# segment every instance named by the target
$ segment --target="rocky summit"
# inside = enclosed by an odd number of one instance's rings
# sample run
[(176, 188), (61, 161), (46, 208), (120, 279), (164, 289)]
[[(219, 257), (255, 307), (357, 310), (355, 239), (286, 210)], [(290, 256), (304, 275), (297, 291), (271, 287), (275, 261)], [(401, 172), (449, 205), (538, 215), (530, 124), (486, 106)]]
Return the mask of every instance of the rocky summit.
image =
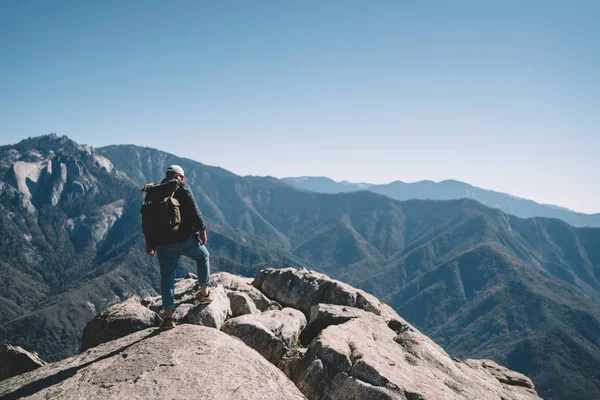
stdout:
[(162, 399), (166, 398), (211, 399), (267, 399), (442, 400), (446, 399), (497, 400), (540, 400), (530, 379), (519, 373), (507, 369), (490, 360), (454, 360), (439, 346), (370, 294), (316, 272), (294, 268), (261, 270), (253, 280), (221, 272), (212, 276), (216, 300), (209, 304), (196, 304), (195, 297), (199, 289), (193, 277), (176, 281), (176, 315), (179, 321), (175, 329), (159, 329), (160, 298), (130, 299), (103, 312), (91, 321), (84, 331), (82, 341), (85, 345), (79, 355), (23, 373), (0, 382), (0, 399), (32, 398), (93, 399)]

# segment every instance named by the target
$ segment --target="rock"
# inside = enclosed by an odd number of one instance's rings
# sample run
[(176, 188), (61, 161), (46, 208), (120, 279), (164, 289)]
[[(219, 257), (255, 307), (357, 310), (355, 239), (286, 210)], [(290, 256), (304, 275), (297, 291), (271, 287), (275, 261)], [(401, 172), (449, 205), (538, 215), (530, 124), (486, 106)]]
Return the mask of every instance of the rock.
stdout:
[(232, 317), (235, 317), (243, 315), (257, 313), (259, 312), (255, 304), (252, 300), (249, 295), (243, 292), (233, 291), (228, 291), (227, 295), (230, 301), (232, 314)]
[(18, 346), (13, 346), (7, 343), (5, 343), (0, 354), (0, 381), (31, 371), (32, 371), (47, 364), (37, 356), (37, 354), (29, 352)]
[(381, 315), (388, 320), (395, 315), (388, 315), (389, 309), (375, 297), (363, 291), (319, 273), (305, 269), (290, 268), (278, 269), (268, 268), (260, 271), (252, 284), (270, 298), (274, 299), (285, 306), (296, 308), (309, 315), (311, 307), (320, 303), (350, 306), (368, 311), (377, 315)]
[(181, 322), (187, 322), (187, 318), (186, 318), (189, 311), (194, 308), (194, 304), (184, 303), (178, 306), (175, 310), (173, 314), (173, 317), (176, 321)]
[(239, 338), (245, 343), (257, 351), (273, 364), (278, 365), (283, 356), (293, 344), (298, 342), (299, 334), (306, 325), (306, 319), (303, 313), (297, 310), (290, 308), (285, 308), (281, 310), (270, 310), (260, 314), (250, 314), (230, 319), (223, 326), (222, 331), (231, 335)]
[(400, 321), (404, 321), (394, 309), (387, 304), (385, 303), (380, 303), (382, 312), (381, 312), (380, 316), (381, 316), (387, 321), (395, 320)]
[(298, 342), (299, 336), (301, 332), (305, 327), (307, 323), (306, 319), (303, 313), (293, 308), (285, 308), (281, 310), (269, 310), (259, 314), (251, 316), (252, 319), (261, 323), (283, 341), (286, 346), (291, 346), (294, 342)]
[(174, 296), (179, 299), (185, 294), (191, 294), (199, 289), (196, 278), (184, 278), (186, 279), (181, 279), (174, 283)]
[(252, 315), (246, 315), (228, 320), (222, 327), (222, 332), (238, 338), (249, 347), (255, 350), (263, 357), (267, 360), (276, 365), (282, 358), (286, 351), (283, 341), (279, 338), (271, 331), (263, 325), (251, 319)]
[(101, 313), (89, 322), (83, 330), (81, 351), (83, 351), (109, 341), (120, 338), (135, 332), (159, 325), (161, 320), (157, 314), (142, 305), (138, 297), (132, 297), (122, 302), (114, 305)]
[[(224, 272), (220, 272), (211, 275), (211, 283), (213, 287), (222, 286), (227, 292), (232, 291), (246, 293), (252, 300), (257, 308), (262, 311), (269, 309), (281, 309), (282, 307), (276, 302), (269, 299), (251, 284), (252, 278), (245, 278)], [(193, 304), (200, 290), (196, 278), (177, 279), (174, 286), (174, 302), (176, 309), (179, 305), (187, 303)], [(147, 297), (143, 300), (142, 304), (148, 307), (155, 312), (159, 312), (162, 307), (162, 300), (161, 296)]]
[[(356, 317), (347, 314), (350, 318), (346, 323), (326, 327), (311, 343), (306, 354), (297, 364), (292, 376), (299, 389), (310, 399), (341, 399), (350, 398), (358, 400), (383, 399), (400, 399), (441, 400), (448, 399), (497, 400), (501, 399), (524, 400), (540, 400), (533, 388), (503, 384), (487, 367), (472, 367), (464, 363), (454, 361), (438, 346), (403, 320), (388, 321), (371, 313)], [(503, 371), (499, 375), (506, 376)]]
[(197, 275), (194, 274), (190, 272), (188, 272), (185, 277), (185, 279), (196, 279), (198, 278)]
[[(203, 325), (220, 329), (221, 325), (231, 314), (230, 303), (222, 285), (217, 285), (211, 289), (215, 294), (216, 298), (211, 304), (199, 305), (196, 299), (200, 292), (200, 288), (197, 283), (197, 279), (182, 279), (175, 282), (174, 291), (175, 319), (181, 322), (186, 322), (198, 325)], [(159, 312), (162, 308), (162, 298), (159, 296), (144, 299), (144, 303), (152, 310)]]
[(283, 373), (238, 340), (214, 329), (186, 324), (169, 330), (149, 329), (100, 345), (74, 357), (38, 369), (29, 373), (0, 382), (0, 398), (7, 400), (25, 397), (36, 399), (58, 398), (67, 400), (76, 399), (98, 400), (127, 399), (201, 399), (292, 400), (305, 398)]
[(241, 290), (238, 288), (250, 285), (251, 287), (254, 278), (237, 275), (226, 272), (218, 272), (211, 275), (211, 282), (223, 285), (226, 289), (233, 290)]
[(149, 296), (142, 298), (140, 302), (144, 307), (148, 307), (149, 308), (153, 305), (158, 301), (160, 300), (160, 296)]
[[(196, 279), (193, 279), (179, 279), (174, 282), (174, 302), (175, 308), (182, 304), (188, 303), (193, 304), (197, 295), (200, 290)], [(162, 308), (162, 297), (159, 296), (145, 298), (142, 303), (142, 304), (154, 311), (159, 313)]]
[(468, 359), (463, 362), (473, 369), (480, 369), (491, 375), (503, 384), (513, 386), (519, 386), (528, 389), (534, 390), (533, 382), (526, 376), (520, 373), (508, 369), (491, 360), (478, 360)]
[(286, 376), (292, 380), (296, 379), (295, 378), (295, 372), (300, 362), (306, 353), (307, 349), (302, 347), (292, 347), (284, 354), (277, 365), (280, 370), (283, 371)]
[(353, 307), (325, 304), (320, 304), (311, 307), (309, 324), (307, 326), (302, 332), (300, 336), (300, 344), (307, 346), (322, 330), (331, 325), (338, 325), (344, 323), (353, 318), (363, 317), (367, 316), (366, 311)]
[(215, 295), (213, 302), (206, 304), (197, 304), (187, 312), (186, 321), (192, 324), (205, 326), (220, 329), (225, 321), (231, 314), (230, 302), (222, 286), (219, 286), (211, 288)]
[[(22, 397), (79, 399), (161, 398), (296, 399), (305, 398), (319, 400), (347, 399), (362, 400), (388, 399), (409, 400), (434, 400), (457, 399), (482, 400), (539, 400), (533, 384), (527, 377), (488, 360), (461, 360), (451, 358), (443, 349), (404, 320), (388, 306), (364, 292), (315, 272), (288, 268), (284, 270), (263, 270), (253, 283), (284, 304), (298, 306), (259, 312), (256, 305), (278, 307), (243, 278), (224, 273), (216, 274), (214, 291), (216, 299), (210, 304), (194, 304), (199, 288), (195, 279), (184, 279), (176, 281), (176, 317), (182, 324), (170, 330), (149, 329), (116, 339), (128, 329), (141, 330), (133, 321), (150, 317), (156, 325), (160, 320), (155, 313), (142, 306), (136, 297), (109, 308), (89, 323), (84, 334), (84, 342), (113, 340), (89, 349), (78, 356), (0, 382), (0, 399), (14, 399)], [(145, 300), (147, 305), (160, 310), (160, 296)], [(136, 326), (120, 326), (125, 320)], [(310, 316), (308, 327), (305, 314)]]
[(253, 278), (246, 278), (224, 272), (221, 272), (211, 275), (211, 282), (214, 284), (219, 284), (228, 290), (246, 293), (253, 301), (255, 305), (261, 312), (269, 309), (281, 309), (282, 307), (276, 302), (271, 300), (260, 291), (252, 285)]

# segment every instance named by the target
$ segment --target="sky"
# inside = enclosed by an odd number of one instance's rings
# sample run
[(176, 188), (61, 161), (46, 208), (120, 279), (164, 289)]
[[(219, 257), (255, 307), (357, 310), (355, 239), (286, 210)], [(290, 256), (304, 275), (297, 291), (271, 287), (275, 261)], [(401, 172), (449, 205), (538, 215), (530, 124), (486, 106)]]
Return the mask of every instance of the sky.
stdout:
[(336, 180), (377, 183), (456, 179), (478, 186), (587, 213), (600, 213), (600, 13), (600, 1), (422, 1), (405, 0), (383, 1), (133, 1), (1, 0), (0, 5), (0, 145), (52, 132), (95, 147), (113, 144), (133, 144), (157, 148), (242, 175), (299, 176), (327, 176)]

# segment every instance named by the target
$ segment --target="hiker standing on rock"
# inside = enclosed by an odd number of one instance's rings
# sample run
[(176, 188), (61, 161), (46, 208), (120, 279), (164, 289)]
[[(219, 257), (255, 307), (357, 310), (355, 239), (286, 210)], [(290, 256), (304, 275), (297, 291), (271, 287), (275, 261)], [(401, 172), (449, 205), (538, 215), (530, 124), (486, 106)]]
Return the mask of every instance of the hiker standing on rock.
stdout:
[(173, 318), (174, 302), (174, 275), (180, 256), (186, 256), (196, 261), (200, 292), (197, 299), (200, 303), (211, 303), (214, 299), (214, 295), (209, 289), (209, 274), (210, 270), (209, 253), (205, 246), (207, 241), (207, 233), (201, 214), (190, 187), (186, 182), (183, 168), (177, 165), (170, 165), (166, 171), (166, 177), (160, 185), (148, 184), (142, 190), (147, 193), (142, 210), (142, 227), (144, 232), (146, 245), (146, 253), (152, 256), (156, 253), (160, 264), (162, 305), (164, 312), (164, 317), (161, 327), (172, 327), (176, 325)]

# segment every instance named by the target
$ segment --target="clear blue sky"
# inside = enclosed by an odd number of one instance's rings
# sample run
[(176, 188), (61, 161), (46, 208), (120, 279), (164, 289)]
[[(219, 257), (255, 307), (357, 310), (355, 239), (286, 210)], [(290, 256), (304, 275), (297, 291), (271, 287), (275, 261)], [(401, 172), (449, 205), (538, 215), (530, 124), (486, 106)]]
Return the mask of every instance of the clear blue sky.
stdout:
[(26, 137), (54, 132), (93, 146), (130, 143), (158, 148), (242, 174), (284, 176), (310, 175), (376, 183), (452, 179), (590, 213), (600, 210), (600, 1), (260, 1), (29, 1), (1, 0), (0, 9), (0, 144), (14, 143)]

